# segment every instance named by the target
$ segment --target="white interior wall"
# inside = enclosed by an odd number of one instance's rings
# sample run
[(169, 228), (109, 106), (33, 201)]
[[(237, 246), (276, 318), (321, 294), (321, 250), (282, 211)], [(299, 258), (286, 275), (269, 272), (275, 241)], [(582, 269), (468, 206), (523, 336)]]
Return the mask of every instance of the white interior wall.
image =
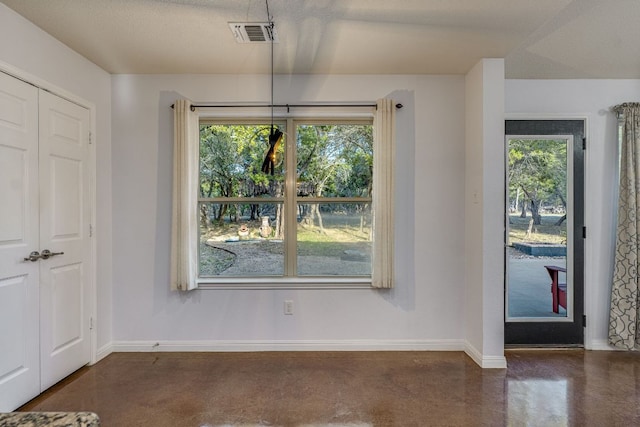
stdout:
[(610, 107), (623, 102), (637, 102), (640, 98), (640, 80), (506, 80), (506, 117), (520, 118), (524, 117), (539, 118), (587, 118), (587, 145), (585, 169), (585, 220), (587, 228), (587, 238), (585, 244), (585, 313), (587, 317), (587, 328), (585, 338), (585, 347), (593, 349), (609, 349), (607, 342), (610, 289), (613, 267), (613, 252), (615, 244), (615, 215), (617, 176), (617, 127), (615, 115), (610, 112)]
[[(464, 76), (275, 76), (275, 103), (370, 101), (389, 95), (406, 106), (397, 113), (397, 138), (398, 144), (396, 254), (397, 287), (392, 290), (200, 290), (187, 293), (170, 292), (168, 283), (171, 198), (172, 104), (179, 96), (202, 102), (269, 102), (269, 75), (189, 76), (113, 75), (113, 131), (114, 277), (114, 350), (149, 349), (151, 344), (159, 342), (161, 348), (303, 348), (463, 348), (463, 293), (464, 273), (460, 266), (464, 251), (464, 127), (460, 122), (464, 114)], [(283, 315), (284, 299), (294, 300), (294, 316)]]
[(504, 152), (504, 80), (504, 58), (482, 59), (484, 69), (482, 85), (484, 94), (483, 111), (483, 188), (482, 192), (483, 214), (483, 243), (482, 247), (483, 265), (483, 329), (484, 341), (482, 351), (483, 367), (506, 368), (506, 361), (504, 357), (504, 216), (504, 179), (505, 175)]
[(476, 64), (466, 77), (465, 124), (466, 131), (465, 182), (465, 297), (466, 324), (465, 329), (467, 351), (480, 366), (490, 368), (506, 368), (504, 354), (504, 309), (503, 288), (504, 268), (503, 255), (504, 157), (503, 153), (504, 125), (504, 59), (483, 59)]
[(98, 306), (96, 323), (98, 327), (97, 340), (98, 348), (108, 345), (112, 338), (112, 293), (111, 196), (111, 76), (106, 72), (73, 51), (8, 8), (4, 4), (0, 4), (0, 69), (9, 69), (24, 78), (37, 80), (37, 84), (45, 83), (48, 89), (56, 88), (86, 100), (95, 106), (95, 135), (97, 166), (96, 174), (97, 200), (97, 222), (95, 228), (98, 239), (97, 254), (97, 290)]
[(482, 248), (483, 228), (483, 202), (482, 198), (483, 180), (482, 162), (483, 156), (483, 93), (482, 88), (483, 68), (480, 62), (466, 75), (465, 84), (466, 91), (465, 106), (465, 177), (465, 190), (464, 194), (465, 206), (465, 225), (464, 229), (465, 245), (464, 261), (465, 281), (465, 332), (467, 344), (470, 348), (470, 354), (479, 354), (483, 347), (483, 324), (482, 320), (483, 306), (483, 284), (482, 275), (483, 267)]

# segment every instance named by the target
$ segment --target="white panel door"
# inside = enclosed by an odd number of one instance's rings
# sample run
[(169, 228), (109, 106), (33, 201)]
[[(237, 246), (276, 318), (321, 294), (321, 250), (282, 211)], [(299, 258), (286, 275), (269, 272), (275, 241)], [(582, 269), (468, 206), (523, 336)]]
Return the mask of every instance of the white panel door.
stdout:
[[(91, 179), (89, 164), (89, 110), (41, 90), (39, 104), (40, 140), (39, 153), (40, 187), (40, 246), (41, 250), (40, 271), (40, 311), (41, 390), (46, 389), (71, 373), (90, 362), (90, 341), (89, 280), (91, 253), (89, 230), (91, 211), (90, 197)], [(52, 255), (47, 257), (47, 250)]]
[(0, 72), (0, 412), (10, 411), (40, 393), (39, 336), (39, 262), (24, 261), (32, 251), (39, 251), (38, 184), (38, 88)]

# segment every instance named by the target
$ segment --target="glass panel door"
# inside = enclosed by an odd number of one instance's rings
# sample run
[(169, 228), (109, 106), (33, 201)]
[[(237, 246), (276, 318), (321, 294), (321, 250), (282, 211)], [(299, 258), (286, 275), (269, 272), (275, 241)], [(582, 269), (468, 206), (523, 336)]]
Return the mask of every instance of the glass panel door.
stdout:
[(560, 120), (506, 120), (505, 125), (505, 329), (505, 345), (518, 346), (581, 346), (584, 341), (584, 234), (584, 142), (585, 120)]
[(507, 165), (506, 260), (507, 282), (506, 315), (507, 321), (546, 321), (550, 319), (556, 321), (572, 318), (572, 298), (573, 290), (571, 254), (572, 228), (572, 194), (567, 176), (571, 176), (573, 137), (509, 136), (507, 140)]

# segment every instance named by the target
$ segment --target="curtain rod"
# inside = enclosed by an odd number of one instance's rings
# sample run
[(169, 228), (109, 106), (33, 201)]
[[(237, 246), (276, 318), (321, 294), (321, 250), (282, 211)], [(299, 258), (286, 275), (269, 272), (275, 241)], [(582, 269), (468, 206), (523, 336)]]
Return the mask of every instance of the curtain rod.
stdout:
[[(352, 107), (359, 108), (366, 107), (377, 108), (376, 103), (362, 103), (360, 104), (262, 104), (258, 105), (254, 104), (191, 104), (191, 110), (193, 111), (197, 108), (271, 108), (287, 108), (287, 113), (290, 113), (290, 108), (321, 107)], [(399, 103), (394, 106), (398, 109), (403, 108), (403, 104)], [(174, 108), (174, 104), (172, 104), (170, 108)]]
[(610, 107), (610, 111), (612, 111), (616, 115), (619, 120), (624, 117), (625, 110), (634, 109), (636, 109), (640, 107), (640, 103), (636, 102), (624, 102), (626, 103), (619, 104), (612, 107)]
[(619, 104), (614, 106), (610, 108), (612, 110), (610, 111), (618, 112), (622, 110), (624, 108), (635, 107), (639, 107), (640, 105), (640, 103), (636, 102), (624, 102), (626, 103)]

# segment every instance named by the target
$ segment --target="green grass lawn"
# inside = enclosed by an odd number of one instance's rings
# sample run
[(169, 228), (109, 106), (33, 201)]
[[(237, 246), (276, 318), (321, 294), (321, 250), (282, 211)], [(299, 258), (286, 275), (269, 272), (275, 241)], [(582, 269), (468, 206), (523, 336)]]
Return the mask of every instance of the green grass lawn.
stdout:
[(532, 232), (530, 237), (526, 236), (531, 217), (521, 218), (519, 213), (509, 214), (509, 240), (508, 245), (521, 242), (551, 243), (556, 244), (566, 244), (566, 226), (567, 222), (565, 220), (560, 226), (554, 225), (559, 219), (563, 215), (555, 214), (542, 215), (542, 224), (533, 226)]
[[(360, 227), (360, 217), (356, 215), (340, 215), (322, 214), (325, 229), (321, 230), (317, 225), (311, 226), (299, 224), (297, 228), (298, 254), (302, 256), (308, 255), (334, 257), (338, 257), (346, 250), (355, 250), (370, 255), (371, 248), (370, 233), (370, 228), (366, 227), (361, 232)], [(243, 221), (236, 223), (217, 223), (211, 227), (201, 229), (201, 243), (210, 239), (220, 241), (237, 237), (238, 229), (242, 223), (247, 225), (250, 231), (247, 239), (261, 239), (258, 229), (261, 221)]]

